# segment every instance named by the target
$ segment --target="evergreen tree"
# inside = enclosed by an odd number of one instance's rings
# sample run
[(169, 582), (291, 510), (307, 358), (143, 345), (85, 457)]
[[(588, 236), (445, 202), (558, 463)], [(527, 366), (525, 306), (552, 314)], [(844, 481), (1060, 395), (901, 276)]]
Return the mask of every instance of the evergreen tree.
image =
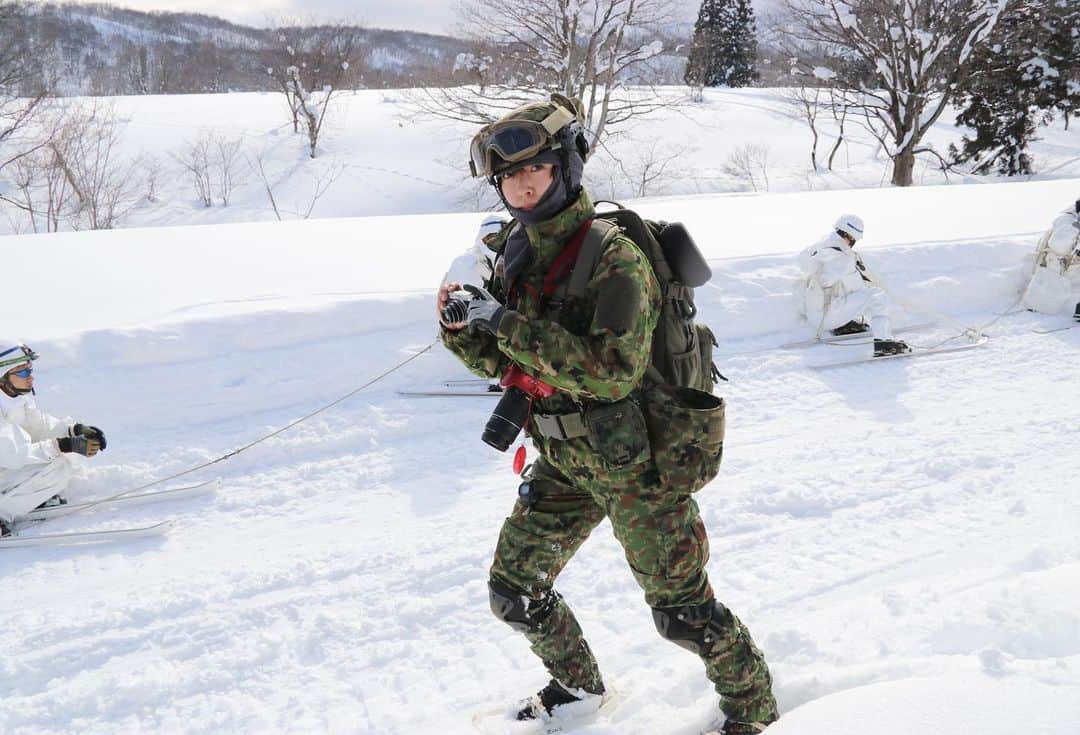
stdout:
[(754, 67), (757, 55), (756, 25), (750, 0), (703, 0), (696, 23), (684, 79), (689, 86), (698, 88), (719, 86), (740, 87), (752, 84), (759, 77)]
[(1055, 112), (1070, 116), (1077, 114), (1080, 89), (1075, 70), (1080, 67), (1080, 32), (1080, 5), (1070, 0), (1020, 0), (1007, 9), (996, 26), (991, 43), (978, 52), (972, 72), (962, 83), (959, 103), (962, 109), (955, 123), (974, 129), (975, 137), (963, 136), (961, 147), (949, 146), (954, 160), (959, 163), (974, 162), (974, 171), (985, 174), (993, 170), (1006, 175), (1028, 174), (1032, 172), (1032, 160), (1026, 151), (1039, 126), (1052, 120)]

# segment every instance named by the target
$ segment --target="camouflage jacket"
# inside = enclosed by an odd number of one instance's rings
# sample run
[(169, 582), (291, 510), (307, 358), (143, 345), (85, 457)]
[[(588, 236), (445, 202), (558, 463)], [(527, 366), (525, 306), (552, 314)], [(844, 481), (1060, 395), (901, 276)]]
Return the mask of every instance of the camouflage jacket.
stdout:
[[(630, 239), (620, 234), (608, 244), (588, 284), (584, 302), (554, 313), (546, 309), (541, 296), (544, 280), (557, 256), (595, 211), (589, 195), (583, 191), (579, 200), (550, 220), (525, 228), (535, 256), (514, 283), (514, 296), (500, 322), (497, 335), (441, 330), (442, 341), (475, 374), (497, 378), (511, 362), (557, 389), (555, 396), (534, 403), (534, 413), (563, 414), (578, 411), (585, 403), (611, 403), (626, 397), (641, 384), (650, 360), (651, 345), (661, 306), (659, 286), (646, 257)], [(531, 418), (527, 429), (539, 452), (566, 476), (591, 479), (608, 471), (585, 436), (561, 441), (544, 438)], [(506, 304), (507, 296), (502, 267), (498, 267), (487, 289), (498, 299)], [(488, 247), (497, 253), (503, 252), (511, 227), (488, 239)]]

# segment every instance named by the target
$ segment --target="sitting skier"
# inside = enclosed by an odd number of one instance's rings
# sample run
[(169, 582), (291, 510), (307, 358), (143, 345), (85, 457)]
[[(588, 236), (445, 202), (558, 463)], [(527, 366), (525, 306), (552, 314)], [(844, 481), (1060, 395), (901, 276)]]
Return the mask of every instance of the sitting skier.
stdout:
[(1051, 227), (1040, 239), (1034, 257), (1034, 269), (1023, 299), (1024, 308), (1048, 314), (1057, 314), (1072, 310), (1075, 319), (1080, 320), (1080, 238), (1080, 198), (1074, 204), (1056, 217)]
[(90, 457), (106, 447), (105, 435), (98, 428), (51, 416), (38, 409), (34, 397), (33, 362), (38, 355), (23, 344), (0, 346), (0, 390), (9, 400), (0, 398), (0, 535), (8, 535), (14, 522), (35, 508), (67, 503), (63, 496), (77, 468), (69, 455), (75, 453)]
[(869, 329), (874, 337), (874, 357), (910, 352), (911, 348), (902, 341), (893, 339), (888, 314), (888, 298), (884, 290), (874, 283), (861, 258), (853, 250), (856, 243), (863, 236), (864, 226), (860, 217), (853, 215), (843, 215), (835, 223), (834, 230), (821, 240), (805, 249), (799, 256), (799, 265), (806, 276), (805, 299), (805, 312), (809, 323), (817, 326), (819, 332), (828, 329), (834, 336), (868, 331), (865, 319), (869, 319)]

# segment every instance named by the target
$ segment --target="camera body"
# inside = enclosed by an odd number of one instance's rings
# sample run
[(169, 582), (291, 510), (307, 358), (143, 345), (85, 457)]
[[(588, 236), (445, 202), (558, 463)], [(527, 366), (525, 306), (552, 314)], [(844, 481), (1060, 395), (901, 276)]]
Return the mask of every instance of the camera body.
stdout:
[(490, 446), (504, 452), (515, 440), (528, 420), (533, 400), (549, 397), (554, 394), (555, 388), (534, 377), (527, 374), (516, 365), (512, 365), (505, 371), (500, 383), (504, 392), (483, 431), (482, 440)]

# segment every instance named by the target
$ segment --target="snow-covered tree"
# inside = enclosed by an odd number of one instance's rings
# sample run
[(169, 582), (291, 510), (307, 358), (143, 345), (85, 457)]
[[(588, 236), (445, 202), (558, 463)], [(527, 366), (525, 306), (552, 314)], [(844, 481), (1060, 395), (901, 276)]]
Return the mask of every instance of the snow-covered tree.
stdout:
[(969, 164), (974, 172), (985, 173), (993, 169), (1007, 175), (1032, 173), (1032, 162), (1027, 153), (1028, 144), (1034, 139), (1038, 126), (1053, 119), (1055, 113), (1064, 114), (1067, 126), (1070, 115), (1078, 114), (1077, 101), (1080, 97), (1080, 4), (1056, 0), (1014, 0), (1003, 14), (988, 44), (978, 51), (972, 70), (961, 82), (959, 101), (963, 107), (956, 124), (972, 128), (975, 137), (964, 136), (960, 148), (950, 147), (955, 162)]
[(649, 63), (665, 52), (655, 31), (674, 16), (673, 0), (465, 0), (460, 8), (460, 25), (473, 39), (496, 51), (488, 67), (483, 94), (473, 87), (428, 89), (414, 100), (421, 111), (438, 116), (478, 123), (485, 123), (523, 103), (534, 101), (545, 91), (558, 92), (583, 100), (588, 131), (592, 142), (602, 140), (609, 131), (637, 115), (648, 113), (667, 103), (658, 93), (643, 88), (629, 93), (627, 87), (647, 80)]
[(892, 183), (899, 186), (911, 185), (916, 155), (927, 151), (939, 155), (922, 140), (954, 98), (960, 81), (967, 76), (979, 49), (984, 46), (1009, 0), (784, 0), (789, 19), (784, 32), (798, 50), (824, 55), (825, 61), (814, 69), (815, 75), (829, 81), (893, 160)]
[(333, 94), (351, 79), (355, 79), (358, 66), (363, 54), (363, 37), (361, 29), (352, 25), (306, 26), (295, 23), (274, 28), (278, 44), (266, 52), (267, 72), (285, 97), (295, 132), (299, 132), (302, 125), (308, 139), (310, 157), (314, 158), (325, 117)]
[(748, 0), (703, 0), (695, 26), (684, 78), (688, 85), (695, 88), (723, 86), (732, 87), (748, 86), (757, 80), (755, 65), (757, 54), (756, 27), (753, 8)]

